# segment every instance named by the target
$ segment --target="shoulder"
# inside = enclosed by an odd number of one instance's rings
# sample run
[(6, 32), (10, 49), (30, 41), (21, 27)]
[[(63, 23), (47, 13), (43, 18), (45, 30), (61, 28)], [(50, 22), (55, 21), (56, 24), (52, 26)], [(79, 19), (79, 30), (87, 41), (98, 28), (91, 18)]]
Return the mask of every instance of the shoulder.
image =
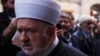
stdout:
[(78, 29), (77, 31), (73, 33), (73, 36), (78, 37), (83, 37), (84, 35), (83, 30), (82, 29)]
[(79, 28), (77, 31), (73, 33), (73, 36), (77, 36), (79, 32)]
[(63, 52), (66, 52), (68, 56), (87, 56), (87, 55), (75, 48), (68, 45), (65, 45), (63, 42), (63, 48), (66, 50)]
[(61, 55), (66, 56), (88, 56), (86, 55), (77, 49), (66, 44), (62, 42), (60, 42), (57, 46), (52, 52), (49, 56), (63, 56)]

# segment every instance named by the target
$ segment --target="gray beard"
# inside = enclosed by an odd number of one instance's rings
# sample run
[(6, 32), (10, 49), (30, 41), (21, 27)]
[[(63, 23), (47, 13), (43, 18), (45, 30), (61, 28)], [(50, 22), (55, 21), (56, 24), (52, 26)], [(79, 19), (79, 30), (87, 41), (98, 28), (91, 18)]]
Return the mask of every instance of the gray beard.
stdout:
[[(29, 56), (44, 56), (48, 49), (49, 49), (49, 45), (48, 44), (45, 48), (37, 52), (32, 54), (33, 53), (29, 54), (27, 55)], [(47, 55), (46, 54), (46, 56), (47, 56)]]

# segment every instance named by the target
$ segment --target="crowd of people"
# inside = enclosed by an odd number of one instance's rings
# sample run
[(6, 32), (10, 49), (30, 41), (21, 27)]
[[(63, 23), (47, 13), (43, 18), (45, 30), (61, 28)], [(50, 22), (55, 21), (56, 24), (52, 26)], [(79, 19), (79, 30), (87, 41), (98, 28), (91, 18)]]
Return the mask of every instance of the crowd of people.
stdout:
[[(100, 48), (99, 46), (100, 42), (100, 21), (99, 21), (93, 16), (87, 15), (83, 15), (78, 18), (77, 22), (76, 23), (75, 18), (72, 13), (65, 10), (61, 10), (61, 9), (60, 5), (55, 2), (51, 0), (22, 0), (24, 1), (18, 0), (1, 0), (1, 4), (3, 5), (3, 12), (0, 13), (0, 51), (1, 55), (6, 56), (6, 55), (11, 56), (100, 56), (100, 52), (99, 54)], [(13, 40), (16, 39), (17, 37), (17, 40)], [(15, 42), (15, 43), (12, 42), (16, 41)]]
[(58, 39), (62, 41), (70, 46), (74, 47), (81, 51), (89, 56), (100, 56), (99, 52), (98, 52), (100, 48), (99, 47), (98, 45), (100, 44), (98, 43), (100, 40), (99, 41), (100, 37), (100, 21), (96, 21), (99, 19), (97, 18), (96, 18), (93, 16), (88, 15), (84, 15), (80, 16), (78, 20), (77, 21), (76, 23), (75, 19), (73, 20), (74, 17), (73, 17), (71, 13), (67, 12), (66, 13), (67, 9), (66, 11), (62, 11), (60, 17), (59, 21), (56, 27), (57, 27), (57, 33)]

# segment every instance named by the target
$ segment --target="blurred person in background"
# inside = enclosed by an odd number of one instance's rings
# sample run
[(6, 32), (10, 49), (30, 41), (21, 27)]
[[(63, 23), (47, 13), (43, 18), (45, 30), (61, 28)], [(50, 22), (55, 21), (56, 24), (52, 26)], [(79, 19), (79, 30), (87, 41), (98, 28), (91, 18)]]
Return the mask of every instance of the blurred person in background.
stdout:
[(100, 24), (99, 20), (96, 24), (96, 26), (94, 32), (95, 38), (96, 40), (100, 39)]
[(94, 51), (93, 52), (94, 56), (100, 56), (100, 22), (98, 21), (96, 25), (95, 34), (94, 33), (95, 37), (95, 42), (96, 42), (94, 47)]
[(72, 36), (72, 33), (70, 32), (72, 25), (71, 24), (72, 22), (71, 15), (66, 13), (62, 12), (58, 23), (57, 26), (57, 35), (59, 39), (60, 40), (71, 46), (78, 48), (78, 43), (76, 38)]
[(90, 34), (93, 33), (94, 23), (95, 25), (94, 20), (95, 18), (92, 17), (88, 15), (82, 15), (78, 20), (80, 27), (73, 35), (77, 38), (78, 38), (79, 42), (79, 46), (80, 48), (79, 49), (83, 52), (91, 56), (93, 51), (94, 41), (94, 36)]
[[(19, 48), (12, 44), (12, 43), (11, 39), (15, 32), (16, 28), (16, 21), (14, 9), (14, 0), (1, 0), (1, 3), (3, 7), (3, 12), (0, 13), (0, 53), (4, 56), (8, 55), (9, 56), (15, 56), (15, 54), (21, 49)], [(4, 53), (6, 54), (3, 54)]]
[(71, 26), (70, 33), (72, 34), (76, 31), (77, 31), (79, 27), (76, 25), (75, 16), (74, 18), (73, 11), (71, 10), (64, 9), (63, 8), (62, 13), (65, 13), (69, 15), (71, 19), (70, 18), (71, 22)]

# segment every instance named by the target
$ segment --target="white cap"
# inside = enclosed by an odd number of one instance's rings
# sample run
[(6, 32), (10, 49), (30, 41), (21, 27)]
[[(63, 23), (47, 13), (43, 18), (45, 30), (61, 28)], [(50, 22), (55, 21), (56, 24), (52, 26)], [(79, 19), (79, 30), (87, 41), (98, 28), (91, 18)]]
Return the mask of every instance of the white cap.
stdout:
[(81, 24), (85, 22), (86, 21), (92, 20), (95, 19), (91, 16), (87, 15), (83, 15), (79, 17), (81, 18), (78, 19), (79, 24)]
[(17, 19), (22, 18), (28, 18), (40, 20), (50, 23), (54, 25), (56, 25), (58, 22), (59, 17), (60, 19), (60, 12), (61, 14), (60, 6), (58, 4), (51, 0), (15, 0), (15, 9), (16, 17)]

